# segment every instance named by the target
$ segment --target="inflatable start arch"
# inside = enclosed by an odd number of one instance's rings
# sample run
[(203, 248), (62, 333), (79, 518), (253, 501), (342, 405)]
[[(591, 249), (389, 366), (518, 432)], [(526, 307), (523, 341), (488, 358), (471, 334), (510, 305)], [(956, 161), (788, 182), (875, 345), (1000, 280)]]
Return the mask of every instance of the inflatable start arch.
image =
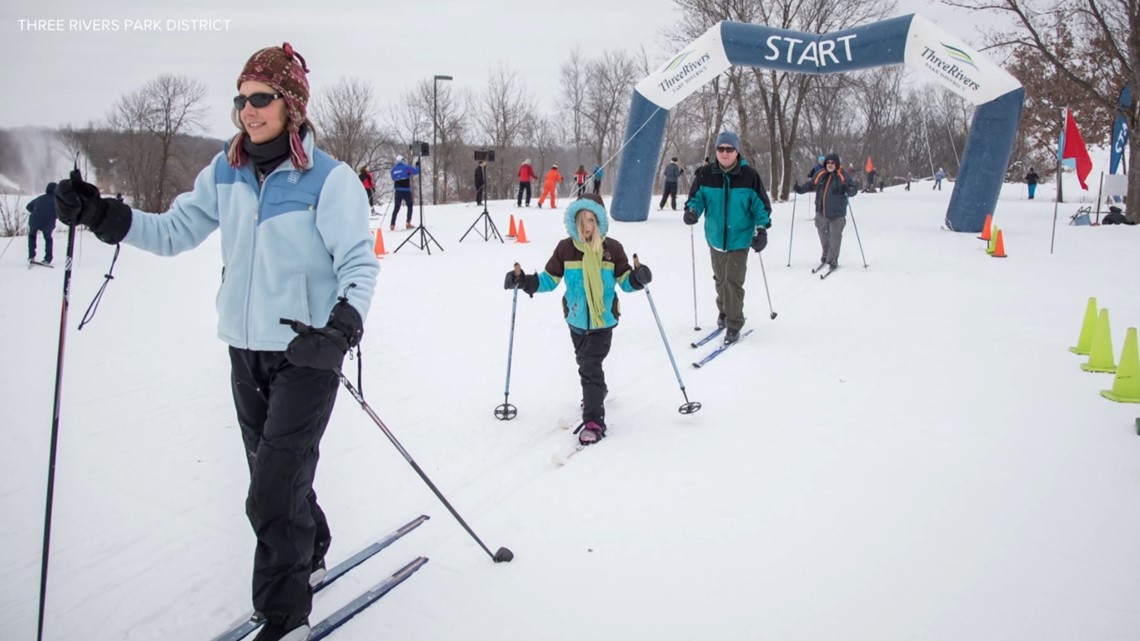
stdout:
[(945, 218), (948, 229), (974, 233), (982, 230), (986, 214), (993, 212), (1011, 154), (1024, 98), (1024, 89), (1013, 76), (958, 39), (945, 33), (930, 21), (914, 14), (827, 34), (810, 34), (745, 23), (722, 21), (636, 85), (632, 96), (620, 171), (610, 212), (616, 220), (641, 222), (647, 218), (657, 163), (661, 154), (668, 110), (731, 66), (757, 67), (812, 74), (838, 73), (903, 63), (924, 73), (977, 106)]

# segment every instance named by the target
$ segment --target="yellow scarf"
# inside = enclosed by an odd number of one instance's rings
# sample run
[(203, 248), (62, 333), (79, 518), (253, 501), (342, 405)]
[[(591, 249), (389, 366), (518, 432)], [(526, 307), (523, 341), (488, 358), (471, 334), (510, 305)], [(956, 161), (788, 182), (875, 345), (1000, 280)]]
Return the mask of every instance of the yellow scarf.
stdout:
[(600, 242), (598, 249), (594, 250), (590, 245), (575, 239), (573, 243), (576, 248), (583, 253), (582, 266), (584, 289), (590, 317), (590, 328), (600, 328), (604, 326), (604, 289), (601, 272), (602, 266), (602, 247)]

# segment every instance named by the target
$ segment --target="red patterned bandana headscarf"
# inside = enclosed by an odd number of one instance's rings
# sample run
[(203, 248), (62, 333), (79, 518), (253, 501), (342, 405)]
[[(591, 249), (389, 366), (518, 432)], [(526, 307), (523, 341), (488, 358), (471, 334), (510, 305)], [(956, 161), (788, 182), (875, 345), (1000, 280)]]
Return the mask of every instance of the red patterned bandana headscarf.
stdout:
[[(306, 107), (309, 96), (309, 87), (306, 76), (309, 70), (302, 56), (294, 51), (291, 45), (287, 42), (280, 47), (270, 47), (259, 50), (248, 60), (237, 80), (239, 90), (243, 82), (249, 80), (265, 83), (284, 96), (288, 120), (287, 125), (290, 141), (290, 157), (295, 169), (302, 170), (307, 167), (308, 161), (299, 132), (306, 119)], [(241, 143), (248, 134), (242, 130), (231, 141), (228, 154), (229, 163), (235, 167), (243, 166), (249, 158)]]

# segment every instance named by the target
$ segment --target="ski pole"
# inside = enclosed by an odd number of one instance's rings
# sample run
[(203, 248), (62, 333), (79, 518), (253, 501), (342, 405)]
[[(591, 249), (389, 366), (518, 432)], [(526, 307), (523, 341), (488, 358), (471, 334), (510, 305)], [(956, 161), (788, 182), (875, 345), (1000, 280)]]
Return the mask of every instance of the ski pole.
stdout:
[[(647, 284), (643, 288), (645, 292), (658, 327), (670, 361), (684, 398), (686, 402), (678, 408), (679, 413), (684, 414), (691, 414), (701, 409), (701, 403), (689, 401), (686, 390), (677, 366), (650, 291)], [(636, 254), (633, 254), (634, 269), (640, 268), (640, 263)]]
[(695, 234), (693, 226), (690, 226), (691, 256), (692, 270), (693, 292), (694, 327), (694, 331), (698, 331), (701, 329), (698, 322), (697, 289), (695, 265)]
[(766, 273), (762, 256), (762, 252), (758, 252), (758, 255), (761, 266), (763, 279), (768, 303), (770, 310), (770, 318), (774, 320), (777, 316), (777, 314), (773, 309), (772, 303), (770, 295)]
[(790, 231), (789, 239), (788, 262), (786, 266), (790, 268), (790, 263), (792, 248), (792, 240), (794, 237), (794, 225), (795, 219), (796, 205), (798, 198), (798, 193), (795, 193), (793, 197), (793, 210), (791, 220), (792, 225)]
[(344, 374), (338, 371), (339, 380), (400, 453), (464, 529), (492, 559), (495, 563), (504, 562), (509, 562), (514, 559), (513, 554), (507, 547), (500, 547), (495, 553), (491, 553), (489, 549), (464, 520), (411, 456), (404, 448)]
[(848, 208), (852, 221), (856, 235), (858, 245), (860, 249), (861, 257), (863, 261), (864, 268), (868, 268), (868, 264), (866, 260), (864, 255), (860, 237), (858, 230), (857, 223), (855, 219), (853, 209), (850, 204), (850, 201), (847, 202)]
[(18, 233), (13, 233), (13, 234), (2, 252), (0, 252), (0, 259), (4, 255), (16, 237), (17, 237)]
[[(0, 259), (4, 255), (14, 240), (19, 234), (19, 230), (18, 217), (17, 218), (17, 223), (12, 230), (13, 234), (2, 252), (0, 252)], [(30, 229), (29, 227), (29, 233), (32, 233)]]
[[(60, 319), (51, 431), (50, 440), (48, 474), (41, 560), (41, 575), (39, 595), (37, 629), (37, 641), (43, 640), (48, 574), (56, 463), (58, 447), (59, 426), (67, 318), (69, 302), (71, 275), (75, 235), (75, 224), (68, 226), (67, 244)], [(82, 176), (78, 170), (78, 154), (70, 177), (72, 181), (82, 181)]]
[(516, 282), (513, 293), (508, 351), (508, 357), (504, 395), (504, 403), (496, 407), (494, 413), (496, 418), (500, 420), (511, 420), (517, 416), (517, 408), (509, 402), (510, 375), (513, 357), (513, 343), (519, 286), (517, 280), (518, 277), (521, 273), (520, 265), (516, 262), (514, 266)]

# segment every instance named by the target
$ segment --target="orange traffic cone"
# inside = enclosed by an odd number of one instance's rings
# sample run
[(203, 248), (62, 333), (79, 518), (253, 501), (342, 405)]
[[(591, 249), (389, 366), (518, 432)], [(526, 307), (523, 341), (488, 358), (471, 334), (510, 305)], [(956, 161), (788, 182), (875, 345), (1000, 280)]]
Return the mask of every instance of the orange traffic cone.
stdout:
[(515, 217), (511, 213), (509, 223), (509, 228), (507, 236), (511, 238), (515, 238), (517, 234), (516, 228)]
[(518, 223), (516, 242), (519, 243), (527, 243), (529, 242), (526, 236), (525, 227), (523, 222), (521, 218)]
[(1003, 233), (1000, 227), (997, 232), (994, 251), (991, 255), (993, 257), (1007, 257), (1004, 251)]
[(991, 237), (992, 213), (988, 213), (986, 216), (984, 226), (982, 233), (978, 238), (979, 239), (989, 241)]
[(378, 227), (375, 234), (374, 251), (377, 258), (381, 258), (388, 252), (386, 252), (382, 235), (382, 230)]

